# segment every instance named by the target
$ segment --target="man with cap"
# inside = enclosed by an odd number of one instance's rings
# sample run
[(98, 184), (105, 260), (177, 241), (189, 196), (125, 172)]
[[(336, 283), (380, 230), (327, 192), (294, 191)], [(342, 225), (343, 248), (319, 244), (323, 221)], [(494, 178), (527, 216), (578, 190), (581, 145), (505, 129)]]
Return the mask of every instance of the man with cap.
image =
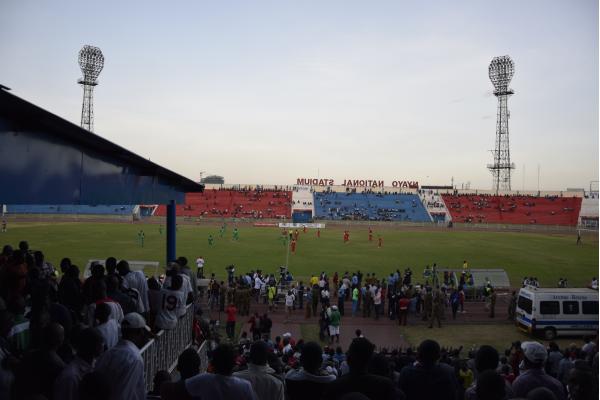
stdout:
[(564, 389), (561, 382), (547, 374), (544, 370), (544, 366), (547, 356), (546, 348), (541, 343), (533, 342), (523, 342), (521, 346), (525, 357), (519, 366), (521, 373), (515, 380), (512, 386), (515, 397), (526, 397), (529, 392), (539, 387), (545, 387), (551, 390), (558, 400), (566, 400)]
[(126, 314), (121, 324), (122, 338), (117, 345), (110, 349), (101, 356), (97, 362), (95, 370), (101, 372), (106, 375), (108, 379), (112, 384), (111, 392), (115, 394), (113, 400), (146, 400), (146, 393), (143, 361), (140, 350), (144, 345), (150, 329), (146, 324), (145, 319), (139, 314), (134, 312)]
[(334, 342), (334, 338), (337, 339), (337, 343), (339, 343), (339, 339), (340, 325), (341, 315), (336, 304), (327, 309), (327, 313), (329, 318), (329, 332), (332, 344)]

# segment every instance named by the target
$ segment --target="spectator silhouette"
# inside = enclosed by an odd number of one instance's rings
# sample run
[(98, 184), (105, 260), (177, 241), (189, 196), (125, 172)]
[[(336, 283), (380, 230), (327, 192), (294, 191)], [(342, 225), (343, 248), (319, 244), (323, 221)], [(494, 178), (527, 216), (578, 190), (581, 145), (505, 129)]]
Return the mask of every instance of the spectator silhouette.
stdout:
[(360, 393), (372, 399), (379, 399), (383, 400), (390, 399), (404, 399), (404, 395), (394, 387), (393, 381), (389, 377), (389, 365), (387, 369), (381, 365), (381, 361), (387, 362), (387, 360), (379, 360), (377, 371), (388, 375), (384, 376), (372, 374), (368, 371), (369, 364), (373, 357), (375, 347), (367, 338), (357, 338), (352, 341), (347, 353), (347, 361), (349, 368), (349, 373), (332, 382), (327, 389), (326, 399), (338, 399), (342, 396), (349, 393)]
[(321, 346), (314, 342), (306, 342), (302, 348), (300, 358), (301, 369), (297, 370), (291, 370), (286, 374), (285, 379), (289, 400), (295, 400), (318, 399), (324, 394), (328, 384), (335, 380), (335, 376), (324, 373), (321, 369), (323, 360), (323, 352)]
[[(488, 345), (482, 345), (477, 351), (475, 358), (475, 368), (476, 378), (472, 385), (465, 391), (465, 400), (481, 400), (477, 394), (478, 379), (480, 374), (489, 370), (496, 371), (500, 360), (498, 351), (494, 348)], [(511, 386), (505, 381), (504, 399), (512, 398), (513, 392)]]
[(454, 369), (448, 365), (438, 363), (440, 356), (440, 347), (438, 343), (432, 340), (425, 340), (419, 345), (417, 355), (417, 361), (412, 365), (407, 366), (401, 370), (399, 381), (399, 386), (406, 396), (407, 400), (458, 400), (459, 385), (455, 375)]
[(285, 400), (285, 392), (283, 382), (271, 374), (274, 372), (267, 364), (268, 354), (268, 346), (266, 342), (262, 341), (256, 341), (251, 345), (250, 350), (248, 368), (242, 371), (237, 372), (233, 375), (250, 382), (259, 400)]
[(200, 398), (204, 398), (214, 400), (226, 400), (230, 399), (241, 400), (258, 400), (251, 385), (248, 381), (232, 376), (233, 369), (235, 365), (235, 353), (232, 347), (226, 344), (220, 344), (212, 353), (211, 363), (215, 373), (204, 373), (176, 383), (167, 383), (162, 386), (161, 391), (162, 400), (178, 400)]

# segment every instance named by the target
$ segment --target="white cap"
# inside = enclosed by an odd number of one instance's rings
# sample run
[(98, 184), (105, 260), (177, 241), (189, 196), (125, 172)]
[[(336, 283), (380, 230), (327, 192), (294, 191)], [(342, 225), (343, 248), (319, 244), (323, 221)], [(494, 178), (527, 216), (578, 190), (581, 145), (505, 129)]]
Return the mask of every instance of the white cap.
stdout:
[(123, 321), (122, 319), (121, 325), (122, 329), (145, 329), (148, 331), (152, 331), (147, 325), (145, 320), (140, 314), (135, 312), (132, 312), (125, 315)]
[(337, 310), (338, 309), (337, 305), (333, 305), (331, 306), (332, 310)]
[(285, 339), (285, 337), (291, 338), (292, 336), (293, 335), (289, 332), (287, 332), (282, 335)]
[(541, 344), (537, 342), (533, 341), (523, 342), (521, 345), (524, 355), (530, 362), (535, 363), (542, 363), (546, 360), (547, 356), (547, 352), (545, 347)]

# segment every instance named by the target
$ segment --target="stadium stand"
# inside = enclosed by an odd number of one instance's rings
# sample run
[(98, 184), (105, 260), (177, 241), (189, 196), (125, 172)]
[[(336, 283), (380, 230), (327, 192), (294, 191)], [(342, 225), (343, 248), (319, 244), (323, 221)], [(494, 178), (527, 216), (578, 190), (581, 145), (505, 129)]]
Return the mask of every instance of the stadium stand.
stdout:
[(314, 192), (315, 218), (320, 219), (343, 220), (397, 221), (424, 222), (431, 222), (431, 218), (424, 207), (419, 197), (413, 194), (355, 193), (324, 192)]
[[(247, 218), (291, 218), (291, 204), (292, 192), (285, 190), (262, 190), (258, 189), (246, 190), (232, 190), (208, 189), (201, 193), (190, 193), (186, 194), (185, 204), (177, 205), (176, 210), (177, 216), (198, 217), (220, 217)], [(162, 205), (155, 210), (154, 216), (166, 216), (166, 207)]]
[(599, 215), (599, 200), (597, 195), (588, 195), (582, 199), (581, 210), (579, 216), (579, 221), (580, 225), (585, 227), (592, 228), (598, 228)]
[(419, 196), (423, 205), (425, 206), (427, 211), (430, 215), (434, 223), (439, 223), (448, 222), (452, 220), (450, 213), (447, 208), (441, 196), (434, 190), (429, 189), (427, 190), (419, 190)]
[(443, 194), (442, 197), (451, 215), (454, 222), (473, 223), (534, 224), (576, 226), (578, 221), (581, 205), (581, 197), (562, 197), (552, 196), (544, 197), (515, 195), (511, 196), (477, 195), (473, 194), (459, 195)]
[(136, 206), (132, 205), (72, 205), (7, 205), (6, 209), (8, 214), (52, 214), (75, 215), (127, 215), (131, 216)]

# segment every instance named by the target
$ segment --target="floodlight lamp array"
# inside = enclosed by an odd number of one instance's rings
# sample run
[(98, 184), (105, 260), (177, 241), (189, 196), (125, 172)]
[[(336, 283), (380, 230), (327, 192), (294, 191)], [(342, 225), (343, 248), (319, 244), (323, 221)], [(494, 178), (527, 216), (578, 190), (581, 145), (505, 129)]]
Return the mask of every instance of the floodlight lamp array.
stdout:
[(100, 49), (97, 47), (86, 45), (80, 50), (78, 61), (79, 61), (79, 65), (83, 74), (83, 78), (81, 83), (93, 85), (96, 84), (96, 80), (103, 68), (104, 64), (104, 57)]
[(494, 92), (503, 94), (509, 91), (508, 86), (514, 74), (514, 63), (510, 57), (507, 54), (506, 56), (494, 57), (491, 62), (489, 66), (489, 77), (496, 90)]

